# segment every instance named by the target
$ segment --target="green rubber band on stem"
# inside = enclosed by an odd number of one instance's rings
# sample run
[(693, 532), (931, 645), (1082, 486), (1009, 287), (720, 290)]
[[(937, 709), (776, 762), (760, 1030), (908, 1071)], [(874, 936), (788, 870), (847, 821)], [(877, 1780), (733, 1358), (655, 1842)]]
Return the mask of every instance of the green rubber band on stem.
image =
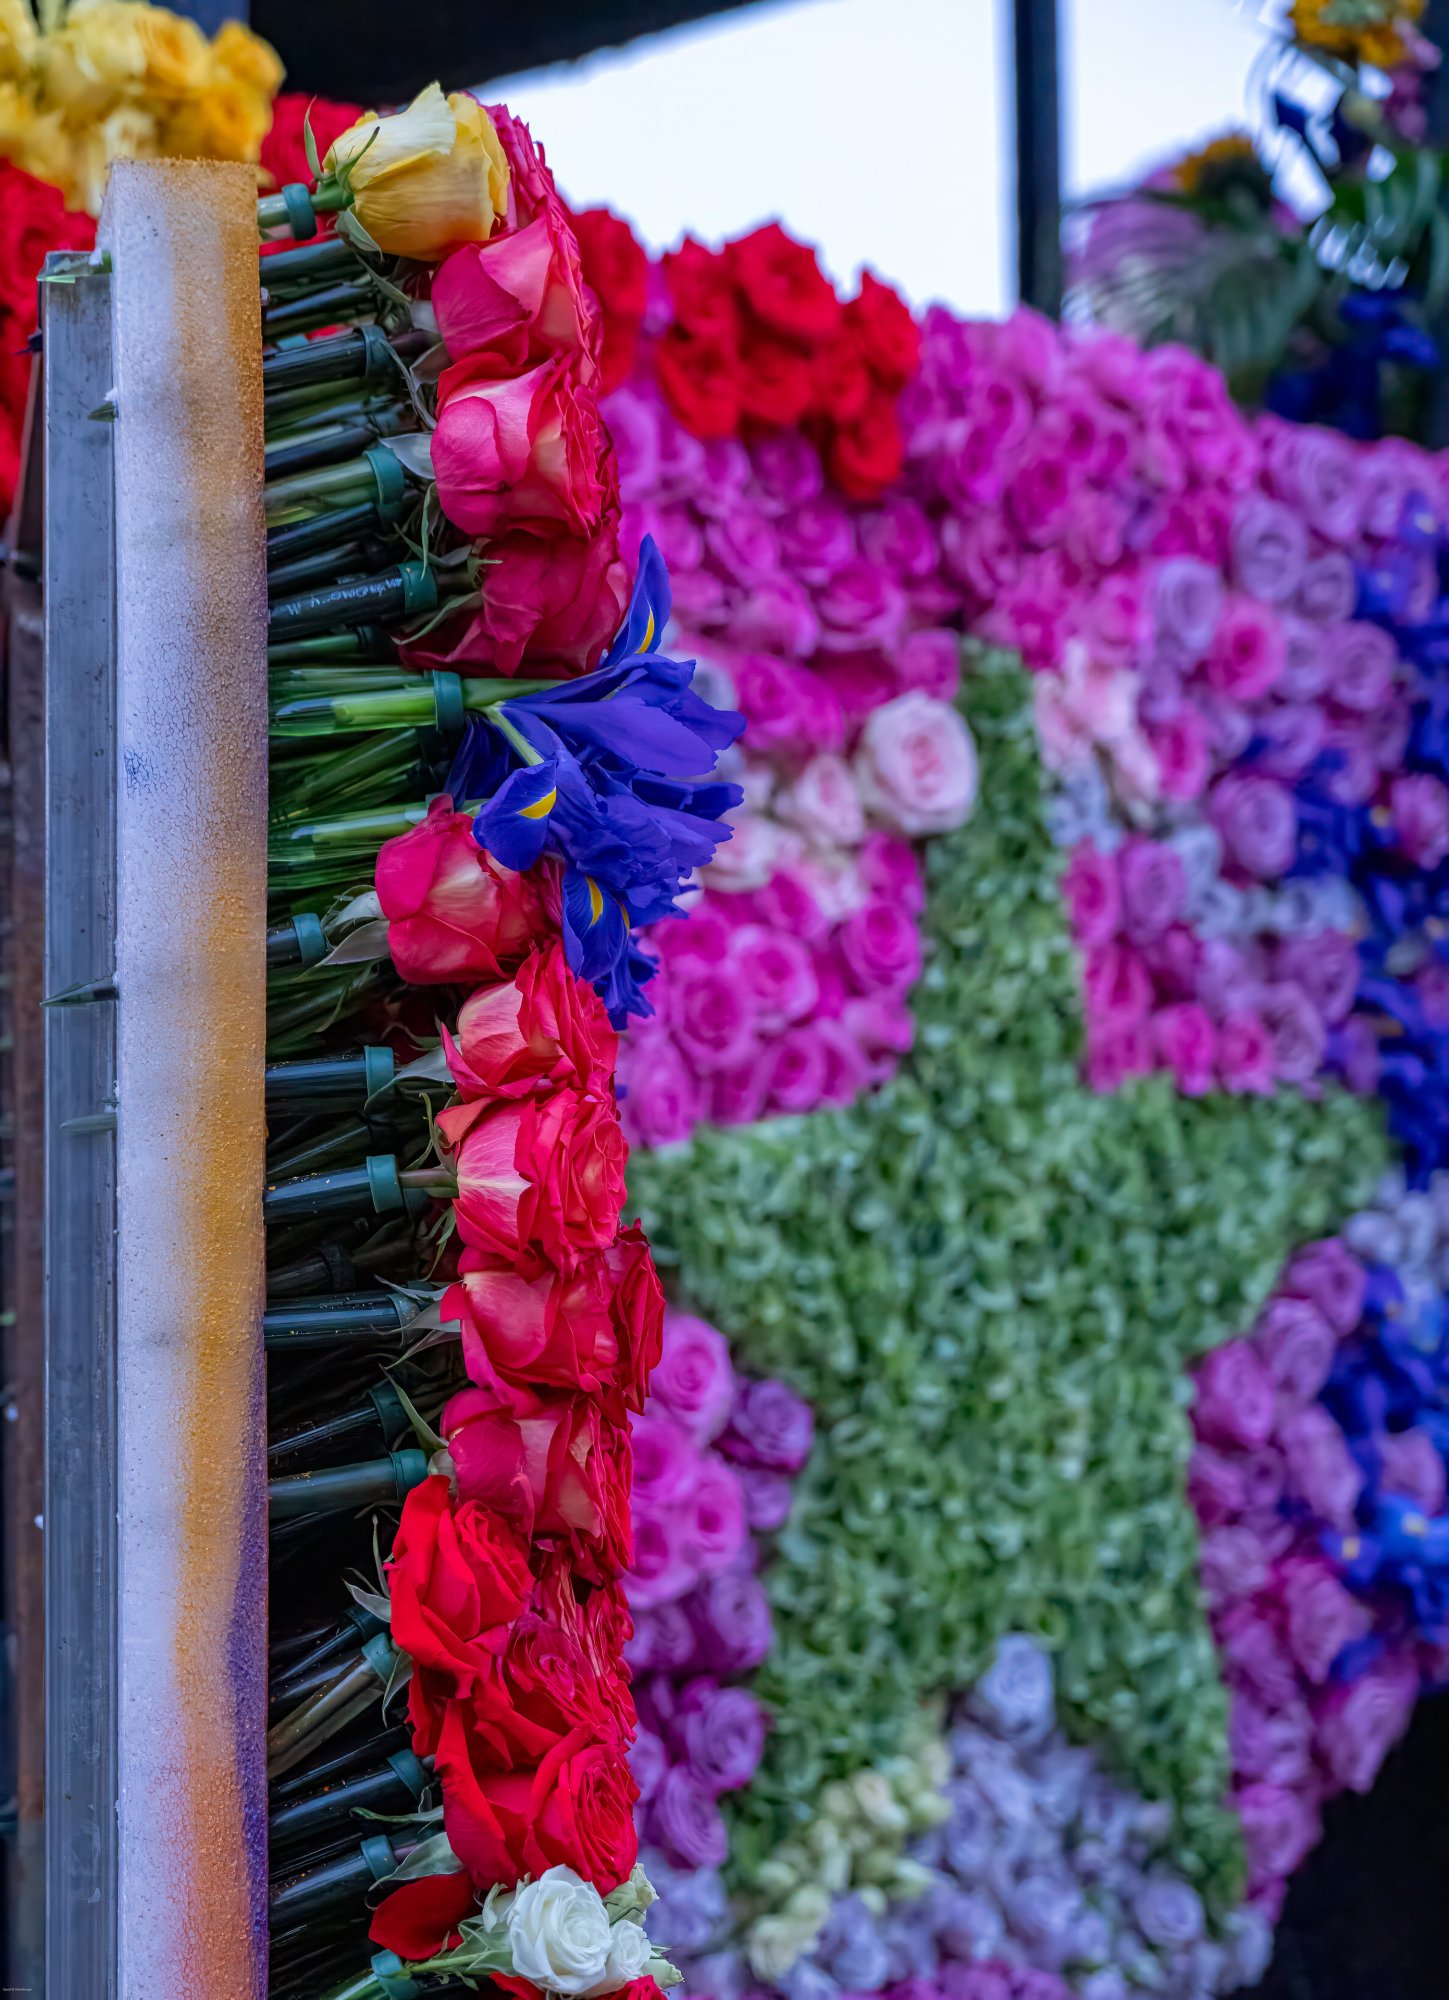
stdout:
[(317, 964), (327, 956), (330, 948), (319, 917), (311, 912), (293, 916), (292, 922), (300, 954), (301, 963), (305, 968)]
[(365, 1096), (368, 1101), (392, 1084), (395, 1073), (395, 1058), (391, 1048), (383, 1045), (367, 1045), (363, 1051)]
[(389, 1448), (399, 1439), (409, 1434), (410, 1421), (396, 1388), (391, 1381), (383, 1380), (369, 1390), (368, 1396), (377, 1414), (384, 1439)]
[(428, 1477), (428, 1457), (420, 1448), (410, 1447), (390, 1453), (394, 1473), (398, 1500), (403, 1501), (410, 1492)]
[(403, 585), (403, 609), (406, 616), (434, 611), (438, 606), (439, 595), (435, 573), (430, 566), (413, 558), (398, 565), (397, 572)]
[(364, 1161), (370, 1191), (376, 1214), (387, 1214), (403, 1211), (405, 1207), (404, 1191), (400, 1179), (396, 1158), (391, 1155), (371, 1155)]
[(361, 1645), (360, 1654), (385, 1689), (391, 1679), (398, 1657), (397, 1652), (391, 1641), (388, 1631), (384, 1630), (374, 1634)]
[(417, 1755), (411, 1749), (402, 1749), (388, 1755), (386, 1761), (400, 1781), (412, 1794), (415, 1802), (420, 1800), (429, 1783), (429, 1773)]
[(404, 1963), (392, 1951), (380, 1951), (370, 1960), (370, 1970), (385, 2000), (416, 2000), (424, 1991), (407, 1972)]
[(436, 727), (450, 737), (460, 736), (465, 728), (466, 718), (462, 680), (458, 675), (449, 671), (434, 669), (432, 674)]
[(375, 1883), (380, 1883), (395, 1873), (399, 1865), (397, 1857), (387, 1836), (378, 1834), (364, 1839), (360, 1844), (359, 1852), (372, 1874)]
[(318, 224), (309, 189), (303, 183), (288, 183), (280, 190), (292, 236), (300, 242), (317, 236)]
[(392, 347), (384, 328), (374, 323), (366, 323), (358, 329), (362, 335), (365, 359), (364, 382), (384, 376), (396, 384), (397, 374)]
[(376, 504), (379, 515), (385, 525), (395, 521), (400, 511), (406, 490), (406, 477), (402, 463), (398, 456), (381, 445), (372, 445), (362, 454), (373, 473), (376, 489)]

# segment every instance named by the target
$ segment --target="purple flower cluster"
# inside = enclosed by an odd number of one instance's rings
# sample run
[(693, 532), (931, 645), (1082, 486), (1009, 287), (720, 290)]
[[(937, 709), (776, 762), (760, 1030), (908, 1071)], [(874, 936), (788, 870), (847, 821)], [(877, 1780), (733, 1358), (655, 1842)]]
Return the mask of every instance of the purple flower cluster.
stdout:
[(1387, 1623), (1349, 1587), (1342, 1551), (1353, 1548), (1366, 1481), (1357, 1455), (1322, 1395), (1359, 1333), (1370, 1280), (1362, 1263), (1336, 1238), (1306, 1247), (1293, 1259), (1251, 1333), (1213, 1350), (1198, 1368), (1189, 1490), (1203, 1531), (1201, 1572), (1230, 1695), (1234, 1804), (1241, 1818), (1248, 1855), (1250, 1896), (1274, 1919), (1288, 1878), (1320, 1835), (1320, 1804), (1340, 1790), (1367, 1791), (1386, 1753), (1406, 1727), (1421, 1682), (1413, 1637)]
[(727, 1682), (759, 1666), (773, 1636), (768, 1602), (757, 1575), (755, 1535), (776, 1532), (789, 1517), (792, 1481), (804, 1466), (814, 1437), (810, 1407), (782, 1382), (737, 1377), (723, 1335), (700, 1318), (673, 1311), (666, 1314), (662, 1357), (652, 1376), (649, 1406), (632, 1424), (634, 1567), (624, 1581), (636, 1627), (627, 1651), (641, 1724), (629, 1759), (641, 1792), (637, 1810), (641, 1833), (675, 1869), (718, 1869), (729, 1847), (718, 1798), (750, 1783), (763, 1751), (767, 1724), (764, 1710), (745, 1688)]

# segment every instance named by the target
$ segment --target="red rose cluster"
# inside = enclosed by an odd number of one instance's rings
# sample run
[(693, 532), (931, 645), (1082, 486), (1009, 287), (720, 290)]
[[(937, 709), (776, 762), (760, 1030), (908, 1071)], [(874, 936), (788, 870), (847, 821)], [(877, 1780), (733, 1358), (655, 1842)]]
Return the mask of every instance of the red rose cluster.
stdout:
[[(473, 538), (483, 577), (479, 600), (401, 651), (413, 666), (561, 677), (594, 667), (627, 608), (629, 581), (620, 551), (617, 468), (599, 407), (607, 362), (598, 307), (585, 277), (572, 220), (528, 131), (501, 106), (490, 111), (511, 172), (504, 225), (488, 240), (456, 250), (433, 273), (430, 300), (449, 361), (439, 376), (432, 459), (440, 508), (456, 529)], [(599, 269), (608, 260), (596, 245)]]
[(516, 876), (478, 849), (468, 816), (439, 798), (421, 825), (383, 847), (376, 875), (396, 965), (415, 984), (481, 979), (443, 1043), (458, 1099), (438, 1119), (459, 1176), (454, 1218), (463, 1247), (441, 1314), (458, 1323), (470, 1383), (442, 1413), (452, 1475), (436, 1473), (408, 1496), (389, 1565), (393, 1641), (413, 1659), (408, 1708), (416, 1754), (431, 1758), (442, 1789), (444, 1828), (464, 1871), (400, 1884), (376, 1912), (371, 1936), (406, 1959), (439, 1952), (480, 1893), (563, 1862), (605, 1894), (627, 1879), (636, 1859), (635, 1786), (626, 1758), (636, 1721), (622, 1649), (633, 1631), (620, 1579), (631, 1560), (629, 1412), (641, 1412), (662, 1339), (663, 1294), (639, 1228), (620, 1229), (626, 1153), (613, 1092), (617, 1039), (599, 996), (567, 966), (552, 867)]
[(855, 499), (872, 500), (900, 477), (903, 450), (895, 400), (917, 366), (920, 336), (910, 311), (895, 292), (866, 271), (857, 297), (842, 303), (811, 250), (773, 222), (715, 252), (690, 237), (662, 260), (673, 320), (653, 350), (659, 386), (675, 415), (694, 436), (708, 440), (781, 428), (804, 428), (816, 442), (838, 487)]
[(68, 211), (59, 192), (11, 163), (0, 161), (0, 532), (4, 526), (19, 478), (21, 440), (32, 361), (27, 343), (37, 324), (36, 286), (44, 256), (54, 249), (89, 249), (95, 241), (95, 223), (89, 216)]

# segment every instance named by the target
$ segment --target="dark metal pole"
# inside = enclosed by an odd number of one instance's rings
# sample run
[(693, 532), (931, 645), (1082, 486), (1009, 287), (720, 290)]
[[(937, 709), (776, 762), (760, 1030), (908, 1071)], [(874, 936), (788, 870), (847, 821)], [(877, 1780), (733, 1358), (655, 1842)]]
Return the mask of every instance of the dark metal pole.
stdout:
[(1056, 0), (1013, 0), (1014, 24), (1016, 200), (1018, 288), (1019, 300), (1055, 317), (1060, 313), (1062, 292), (1060, 155), (1059, 42)]

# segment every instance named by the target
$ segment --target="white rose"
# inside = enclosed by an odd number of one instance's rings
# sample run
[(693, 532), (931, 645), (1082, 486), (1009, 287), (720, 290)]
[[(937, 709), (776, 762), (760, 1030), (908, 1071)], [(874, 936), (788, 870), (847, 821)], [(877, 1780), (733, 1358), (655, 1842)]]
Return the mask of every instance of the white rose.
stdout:
[(556, 1865), (518, 1889), (507, 1917), (506, 1927), (515, 1972), (544, 1989), (579, 1996), (597, 1988), (609, 1962), (612, 1940), (610, 1923), (599, 1892), (565, 1865)]
[(884, 825), (909, 837), (944, 832), (963, 825), (975, 807), (978, 785), (978, 764), (973, 738), (959, 714), (951, 706), (919, 692), (910, 692), (884, 704), (870, 715), (862, 733), (854, 764), (862, 802)]
[(604, 1975), (588, 1991), (587, 2000), (622, 1988), (643, 1975), (653, 1954), (653, 1948), (643, 1926), (625, 1918), (612, 1926)]
[(777, 810), (812, 839), (827, 847), (853, 847), (860, 844), (865, 834), (864, 815), (856, 779), (848, 763), (841, 756), (822, 751), (812, 758), (779, 800)]

